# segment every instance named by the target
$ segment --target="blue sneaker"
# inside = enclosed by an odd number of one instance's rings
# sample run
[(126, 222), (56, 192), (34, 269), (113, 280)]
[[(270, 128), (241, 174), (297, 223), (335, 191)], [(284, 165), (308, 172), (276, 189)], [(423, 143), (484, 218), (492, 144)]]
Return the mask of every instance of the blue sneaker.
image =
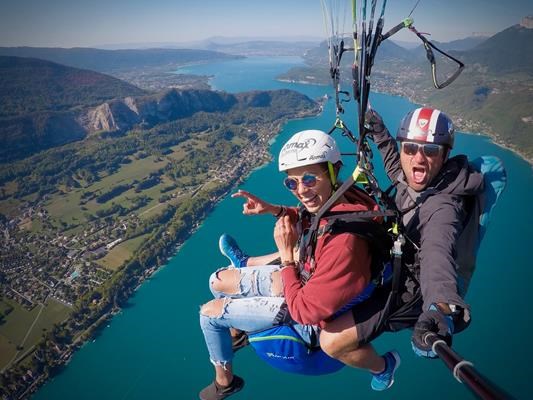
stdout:
[(401, 364), (401, 360), (399, 354), (395, 351), (384, 353), (383, 357), (385, 360), (386, 366), (384, 371), (380, 373), (374, 374), (371, 381), (371, 386), (373, 390), (377, 391), (381, 391), (385, 390), (389, 388), (393, 385), (394, 381), (394, 376), (395, 372)]
[(249, 256), (244, 253), (239, 247), (237, 243), (234, 238), (229, 235), (225, 233), (220, 236), (219, 241), (219, 248), (221, 253), (229, 259), (232, 265), (237, 268), (245, 267)]

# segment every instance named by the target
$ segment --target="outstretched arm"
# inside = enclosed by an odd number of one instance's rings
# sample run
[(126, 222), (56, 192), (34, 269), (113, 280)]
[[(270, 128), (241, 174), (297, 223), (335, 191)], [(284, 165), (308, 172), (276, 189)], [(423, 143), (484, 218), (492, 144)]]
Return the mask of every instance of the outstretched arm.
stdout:
[(368, 134), (377, 146), (384, 163), (385, 169), (390, 180), (394, 182), (401, 172), (400, 158), (396, 141), (390, 134), (383, 121), (382, 117), (373, 109), (369, 109), (365, 115), (365, 121), (369, 130)]
[[(298, 218), (298, 212), (296, 208), (292, 207), (287, 207), (279, 205), (273, 205), (252, 194), (249, 192), (242, 190), (238, 190), (237, 192), (231, 195), (233, 198), (240, 197), (246, 200), (243, 206), (243, 215), (256, 215), (267, 214), (269, 213), (273, 215), (277, 218), (284, 217), (295, 223)], [(270, 264), (280, 257), (280, 251), (262, 256), (248, 257), (246, 262), (246, 266), (258, 266)]]
[(243, 206), (243, 214), (248, 215), (254, 215), (267, 214), (269, 213), (275, 216), (281, 216), (284, 210), (284, 207), (279, 205), (274, 205), (265, 201), (249, 192), (243, 190), (239, 190), (230, 196), (234, 198), (240, 197), (246, 200)]
[(432, 303), (454, 304), (464, 308), (468, 307), (459, 294), (457, 283), (456, 244), (463, 228), (464, 221), (466, 217), (462, 198), (459, 196), (440, 194), (436, 196), (432, 196), (426, 200), (420, 209), (420, 219), (428, 221), (420, 229), (420, 282), (424, 304), (423, 309), (427, 311)]

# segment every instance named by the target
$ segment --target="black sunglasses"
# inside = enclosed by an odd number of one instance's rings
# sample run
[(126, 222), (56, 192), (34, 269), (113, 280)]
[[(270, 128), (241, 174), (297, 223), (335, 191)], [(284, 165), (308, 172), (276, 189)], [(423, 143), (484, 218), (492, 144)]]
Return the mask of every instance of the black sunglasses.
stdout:
[(443, 146), (436, 144), (421, 144), (414, 142), (407, 142), (403, 141), (405, 142), (401, 142), (401, 150), (406, 154), (412, 156), (416, 155), (421, 149), (425, 156), (430, 158), (434, 158), (440, 155), (442, 151)]

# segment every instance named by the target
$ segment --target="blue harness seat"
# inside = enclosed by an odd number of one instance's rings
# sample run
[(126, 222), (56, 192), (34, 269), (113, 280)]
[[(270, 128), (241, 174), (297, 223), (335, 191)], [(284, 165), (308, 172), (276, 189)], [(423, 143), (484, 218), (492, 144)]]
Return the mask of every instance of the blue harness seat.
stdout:
[(249, 341), (259, 357), (273, 367), (286, 372), (307, 375), (320, 375), (333, 373), (341, 369), (344, 365), (343, 363), (330, 357), (318, 347), (310, 347), (290, 325), (280, 325), (269, 329), (249, 334)]
[[(341, 369), (345, 364), (328, 356), (317, 344), (314, 346), (306, 343), (291, 325), (280, 325), (265, 330), (254, 332), (248, 334), (250, 344), (254, 349), (258, 356), (274, 368), (287, 372), (305, 375), (322, 375), (334, 373)], [(376, 287), (390, 280), (392, 275), (391, 263), (387, 263), (384, 267), (380, 281), (372, 280), (362, 292), (335, 314), (336, 318), (356, 305), (366, 300), (371, 296)]]

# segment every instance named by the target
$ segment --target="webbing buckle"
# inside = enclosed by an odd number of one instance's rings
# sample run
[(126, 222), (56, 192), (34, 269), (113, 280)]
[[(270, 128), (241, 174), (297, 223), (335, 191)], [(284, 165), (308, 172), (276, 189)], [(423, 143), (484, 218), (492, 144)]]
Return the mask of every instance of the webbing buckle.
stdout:
[(404, 239), (402, 234), (400, 234), (394, 242), (392, 252), (395, 256), (401, 256), (402, 254), (402, 247), (405, 243), (405, 239)]

